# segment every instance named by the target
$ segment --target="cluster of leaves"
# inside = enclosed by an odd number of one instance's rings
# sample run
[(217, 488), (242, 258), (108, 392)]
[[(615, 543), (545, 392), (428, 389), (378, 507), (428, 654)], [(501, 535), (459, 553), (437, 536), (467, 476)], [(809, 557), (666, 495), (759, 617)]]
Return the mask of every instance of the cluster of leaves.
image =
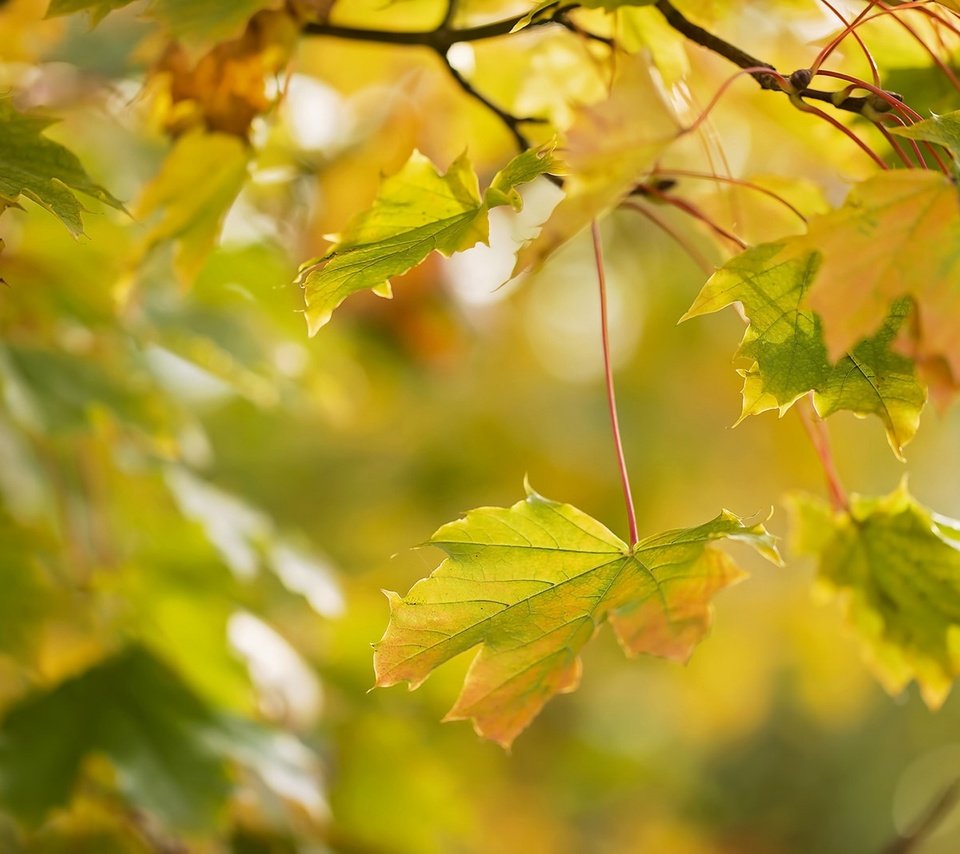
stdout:
[[(249, 712), (258, 692), (224, 647), (228, 624), (243, 612), (266, 624), (301, 596), (323, 614), (323, 568), (269, 517), (198, 477), (205, 451), (196, 401), (228, 393), (259, 407), (300, 392), (254, 332), (238, 333), (230, 304), (204, 290), (204, 281), (285, 274), (283, 259), (249, 265), (216, 249), (225, 220), (255, 185), (250, 176), (281, 165), (311, 175), (282, 138), (259, 139), (283, 93), (272, 79), (288, 70), (302, 32), (394, 42), (397, 31), (368, 28), (360, 7), (356, 27), (329, 24), (329, 4), (158, 0), (145, 10), (164, 37), (143, 78), (149, 123), (170, 138), (169, 148), (138, 188), (133, 227), (120, 200), (90, 177), (74, 153), (47, 133), (50, 121), (6, 96), (0, 100), (0, 210), (40, 204), (76, 237), (84, 234), (84, 200), (100, 213), (89, 240), (58, 261), (43, 259), (45, 220), (31, 211), (6, 281), (57, 283), (77, 267), (111, 271), (118, 291), (92, 303), (51, 287), (5, 316), (0, 371), (9, 411), (0, 420), (0, 437), (22, 462), (0, 485), (18, 496), (0, 519), (7, 594), (0, 644), (33, 661), (0, 726), (0, 801), (21, 820), (35, 824), (76, 797), (115, 796), (179, 829), (227, 824), (230, 804), (256, 796), (263, 827), (277, 824), (277, 802), (323, 820), (316, 759), (302, 742)], [(744, 360), (741, 416), (787, 410), (809, 397), (821, 419), (841, 411), (879, 417), (898, 459), (916, 433), (928, 395), (945, 409), (960, 387), (960, 211), (954, 169), (928, 170), (924, 158), (860, 176), (839, 206), (802, 205), (803, 233), (777, 223), (750, 245), (672, 189), (667, 161), (689, 166), (709, 111), (681, 107), (687, 48), (681, 34), (663, 35), (664, 3), (596, 0), (580, 11), (555, 3), (534, 3), (504, 29), (559, 30), (588, 46), (604, 74), (578, 91), (541, 101), (534, 121), (494, 106), (444, 57), (461, 96), (492, 112), (524, 149), (478, 171), (463, 152), (445, 170), (418, 149), (401, 152), (371, 200), (356, 199), (342, 232), (298, 272), (308, 333), (315, 336), (347, 298), (366, 290), (390, 297), (392, 279), (409, 274), (436, 253), (447, 257), (488, 241), (493, 214), (521, 212), (528, 185), (555, 182), (564, 192), (536, 235), (519, 245), (514, 274), (538, 271), (602, 218), (631, 207), (663, 226), (658, 208), (669, 204), (706, 225), (722, 259), (683, 319), (738, 305), (748, 324), (736, 356)], [(479, 646), (449, 719), (471, 719), (478, 733), (508, 746), (552, 697), (578, 687), (581, 649), (607, 621), (626, 652), (686, 661), (710, 628), (713, 595), (745, 575), (719, 545), (744, 541), (774, 564), (782, 561), (767, 528), (725, 511), (711, 521), (626, 542), (576, 507), (544, 498), (528, 488), (527, 499), (509, 508), (482, 507), (439, 529), (429, 542), (447, 555), (439, 567), (404, 597), (390, 593), (390, 622), (373, 656), (378, 685), (421, 684), (437, 667)], [(821, 584), (842, 599), (880, 681), (893, 693), (916, 679), (929, 706), (941, 704), (960, 670), (960, 567), (956, 558), (960, 524), (921, 507), (902, 487), (886, 498), (792, 499), (798, 550), (817, 557)], [(892, 131), (954, 163), (960, 158), (960, 118), (951, 112)], [(88, 647), (74, 658), (40, 668), (45, 631), (83, 635)], [(86, 11), (95, 23), (128, 5), (127, 0), (52, 0), (50, 18)], [(405, 43), (448, 47), (456, 42), (457, 14)], [(231, 599), (207, 598), (195, 572), (212, 564)], [(810, 112), (802, 90), (783, 82), (784, 106)], [(265, 605), (249, 592), (268, 577), (280, 583)], [(47, 468), (65, 483), (50, 496), (35, 471)], [(196, 302), (173, 300), (168, 267)], [(169, 640), (186, 615), (197, 624), (196, 636)], [(68, 600), (87, 596), (95, 603), (79, 621)], [(221, 682), (210, 685), (204, 655), (218, 660)], [(164, 509), (147, 525), (136, 514), (147, 503)], [(36, 500), (26, 501), (18, 473), (36, 486)], [(793, 210), (791, 190), (765, 193)], [(764, 184), (727, 177), (747, 190)], [(95, 508), (77, 518), (74, 503)]]

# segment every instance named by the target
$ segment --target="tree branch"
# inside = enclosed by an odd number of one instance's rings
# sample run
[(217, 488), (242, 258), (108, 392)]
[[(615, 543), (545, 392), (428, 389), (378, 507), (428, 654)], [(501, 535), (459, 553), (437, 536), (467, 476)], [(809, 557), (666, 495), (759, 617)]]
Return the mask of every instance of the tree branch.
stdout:
[[(455, 28), (448, 26), (449, 21), (443, 21), (436, 29), (421, 31), (402, 31), (370, 29), (320, 22), (307, 22), (302, 31), (305, 35), (326, 36), (358, 41), (397, 45), (422, 46), (444, 53), (454, 44), (461, 42), (471, 42), (496, 38), (510, 34), (527, 16), (519, 15), (507, 19), (473, 27)], [(558, 3), (553, 7), (546, 7), (544, 15), (535, 17), (528, 23), (527, 28), (556, 24), (558, 17), (574, 8), (575, 4), (562, 7)]]
[[(668, 0), (658, 0), (656, 7), (671, 27), (691, 41), (724, 58), (743, 69), (769, 68), (776, 73), (775, 66), (750, 54), (686, 19)], [(839, 98), (837, 93), (806, 87), (810, 75), (797, 72), (789, 77), (796, 88), (795, 94), (803, 98), (825, 102), (837, 109), (862, 115), (870, 119), (869, 111), (877, 109), (877, 99), (869, 95), (860, 97), (847, 96)], [(785, 92), (777, 76), (765, 74), (761, 71), (752, 70), (750, 74), (763, 89)], [(887, 93), (898, 100), (903, 100), (899, 95)]]
[(531, 147), (531, 143), (519, 126), (528, 123), (545, 123), (546, 119), (535, 117), (527, 117), (517, 116), (497, 106), (471, 84), (450, 62), (445, 54), (440, 54), (441, 59), (453, 79), (466, 94), (481, 104), (497, 116), (506, 127), (514, 138), (521, 153), (525, 151)]

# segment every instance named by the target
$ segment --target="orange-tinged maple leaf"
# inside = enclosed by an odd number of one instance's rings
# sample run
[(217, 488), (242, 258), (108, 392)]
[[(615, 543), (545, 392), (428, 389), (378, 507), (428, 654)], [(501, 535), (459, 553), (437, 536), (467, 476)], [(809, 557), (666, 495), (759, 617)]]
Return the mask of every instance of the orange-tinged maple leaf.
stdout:
[(176, 135), (198, 126), (246, 138), (254, 118), (267, 110), (273, 103), (266, 90), (266, 79), (284, 68), (295, 44), (298, 31), (296, 21), (284, 12), (264, 10), (254, 14), (241, 37), (220, 43), (195, 62), (188, 51), (177, 42), (171, 42), (151, 72), (153, 89), (159, 90), (158, 109), (167, 130)]
[(551, 501), (528, 489), (528, 497), (510, 508), (480, 508), (438, 530), (430, 541), (448, 555), (430, 577), (417, 583), (404, 598), (390, 592), (391, 621), (374, 654), (378, 687), (406, 681), (415, 689), (442, 663), (475, 646), (482, 646), (468, 670), (463, 690), (446, 719), (472, 719), (477, 733), (508, 747), (554, 695), (576, 690), (581, 670), (579, 652), (603, 622), (609, 621), (627, 655), (646, 653), (684, 662), (711, 626), (711, 596), (745, 575), (714, 543), (721, 539), (744, 540), (767, 558), (780, 563), (774, 540), (761, 525), (748, 525), (727, 510), (707, 524), (648, 537), (631, 548), (600, 523), (570, 505)]
[(939, 173), (916, 170), (881, 173), (854, 188), (841, 208), (809, 221), (808, 234), (791, 242), (803, 251), (816, 250), (821, 256), (821, 266), (807, 296), (809, 306), (823, 318), (825, 343), (833, 360), (879, 329), (896, 298), (910, 296), (914, 300), (916, 312), (910, 350), (921, 364), (942, 359), (955, 379), (960, 378), (960, 336), (956, 335), (960, 319), (960, 197), (953, 182)]

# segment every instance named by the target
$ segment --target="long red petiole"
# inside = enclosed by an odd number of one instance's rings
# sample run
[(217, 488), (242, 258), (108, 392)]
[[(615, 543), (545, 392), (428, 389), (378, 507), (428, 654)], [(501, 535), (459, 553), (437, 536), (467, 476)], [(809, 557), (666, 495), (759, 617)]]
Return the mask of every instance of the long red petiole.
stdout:
[(830, 55), (848, 35), (856, 29), (863, 21), (866, 15), (878, 4), (879, 0), (869, 0), (869, 4), (832, 40), (821, 50), (809, 68), (815, 74)]
[[(895, 111), (915, 122), (922, 120), (922, 116), (906, 104), (893, 97), (890, 93), (847, 74), (831, 71), (821, 70), (816, 73), (821, 76), (844, 80), (881, 98), (888, 102)], [(936, 161), (941, 171), (948, 175), (950, 170), (936, 152), (933, 146), (925, 142), (924, 147), (929, 151)]]
[(659, 228), (679, 245), (706, 275), (711, 275), (716, 269), (699, 250), (698, 250), (681, 234), (661, 218), (648, 209), (634, 202), (626, 201), (621, 203), (620, 207), (632, 210), (642, 215)]
[(796, 407), (803, 426), (814, 448), (824, 472), (831, 504), (834, 510), (849, 510), (849, 502), (844, 488), (840, 480), (833, 458), (828, 431), (825, 424), (816, 411), (811, 401), (807, 396), (797, 401)]
[(677, 208), (703, 223), (719, 236), (734, 244), (740, 250), (746, 250), (748, 247), (745, 241), (716, 223), (693, 204), (682, 199), (668, 195), (651, 185), (644, 185), (643, 190), (644, 195), (659, 199), (665, 203)]
[(639, 538), (636, 514), (623, 447), (617, 411), (612, 366), (609, 332), (606, 281), (601, 238), (598, 224), (595, 218), (591, 226), (600, 300), (601, 332), (606, 389), (612, 431), (627, 513), (630, 536), (629, 543), (632, 549), (637, 543)]
[(756, 66), (741, 69), (725, 80), (713, 95), (703, 110), (693, 123), (680, 131), (681, 135), (695, 131), (705, 122), (724, 94), (732, 84), (745, 75), (755, 76), (761, 74), (777, 80), (784, 91), (789, 91), (790, 85), (788, 81), (774, 69), (764, 66)]
[[(906, 152), (896, 139), (885, 126), (878, 122), (874, 125), (884, 137), (906, 168), (915, 168), (914, 164), (909, 158)], [(925, 169), (926, 167), (921, 158), (920, 162)], [(918, 146), (915, 151), (919, 152)]]
[[(817, 116), (826, 121), (852, 141), (882, 169), (887, 170), (888, 166), (877, 153), (851, 130), (832, 116), (804, 101), (798, 96), (793, 96), (792, 100), (797, 109)], [(819, 72), (825, 75), (826, 72)]]
[(690, 170), (667, 168), (658, 166), (652, 172), (656, 175), (663, 174), (707, 180), (738, 186), (758, 192), (765, 195), (786, 207), (802, 221), (806, 223), (806, 218), (802, 212), (781, 195), (763, 186), (747, 180)]
[(858, 44), (870, 68), (873, 81), (875, 85), (879, 86), (881, 81), (878, 67), (874, 58), (863, 40), (851, 23), (847, 21), (835, 6), (828, 0), (820, 0), (820, 2), (830, 10), (832, 14), (840, 20), (848, 29), (843, 32), (852, 36)]

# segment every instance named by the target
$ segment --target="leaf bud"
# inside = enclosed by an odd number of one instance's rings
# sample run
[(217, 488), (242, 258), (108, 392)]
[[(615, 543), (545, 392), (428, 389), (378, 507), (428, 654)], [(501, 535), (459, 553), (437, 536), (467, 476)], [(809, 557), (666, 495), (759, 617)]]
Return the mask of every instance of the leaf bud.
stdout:
[(813, 76), (813, 72), (809, 69), (798, 69), (791, 73), (789, 77), (789, 81), (796, 91), (801, 92), (807, 88), (812, 80)]

